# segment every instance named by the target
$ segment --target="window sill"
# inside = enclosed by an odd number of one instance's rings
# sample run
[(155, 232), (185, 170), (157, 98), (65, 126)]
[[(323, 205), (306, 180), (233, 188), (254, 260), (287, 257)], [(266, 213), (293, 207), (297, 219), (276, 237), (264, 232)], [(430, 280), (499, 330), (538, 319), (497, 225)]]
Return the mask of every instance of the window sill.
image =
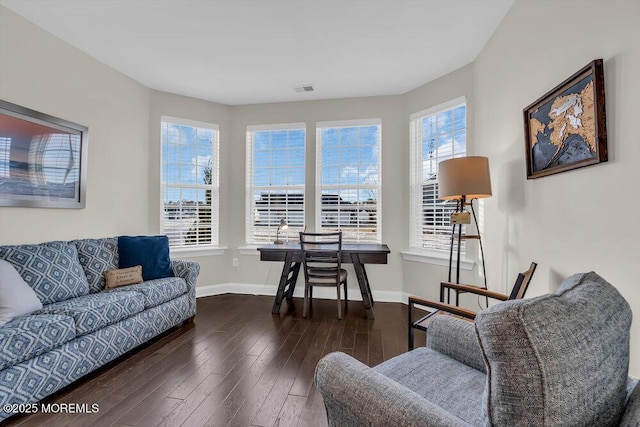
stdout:
[[(424, 263), (449, 267), (449, 259), (448, 254), (435, 251), (428, 251), (416, 249), (411, 249), (400, 252), (404, 261)], [(460, 266), (462, 270), (472, 270), (475, 264), (473, 260), (462, 258), (460, 261)]]
[(191, 248), (170, 248), (170, 256), (177, 258), (197, 257), (206, 256), (212, 256), (223, 255), (227, 249), (226, 247), (210, 246), (209, 247)]

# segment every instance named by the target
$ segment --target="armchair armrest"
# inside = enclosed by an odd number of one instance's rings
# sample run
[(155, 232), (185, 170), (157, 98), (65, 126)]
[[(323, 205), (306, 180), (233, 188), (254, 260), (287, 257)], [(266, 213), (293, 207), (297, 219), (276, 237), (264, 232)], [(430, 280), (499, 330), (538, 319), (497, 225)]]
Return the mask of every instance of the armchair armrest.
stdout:
[(502, 301), (508, 300), (508, 295), (488, 290), (481, 287), (470, 285), (458, 284), (447, 282), (441, 282), (441, 290), (448, 289), (472, 293), (478, 295), (485, 296)]
[(470, 310), (460, 307), (440, 302), (438, 302), (415, 296), (411, 296), (409, 299), (409, 304), (413, 305), (417, 304), (441, 310), (469, 319), (473, 320), (477, 314)]
[(470, 425), (398, 383), (377, 372), (353, 358), (343, 353), (335, 352), (323, 357), (316, 367), (315, 382), (324, 400), (330, 426), (355, 425), (382, 426), (414, 426), (418, 425), (433, 426), (466, 426)]
[(635, 383), (630, 380), (630, 391), (627, 398), (626, 407), (623, 417), (620, 424), (621, 427), (629, 427), (636, 426), (640, 425), (640, 383), (636, 379)]

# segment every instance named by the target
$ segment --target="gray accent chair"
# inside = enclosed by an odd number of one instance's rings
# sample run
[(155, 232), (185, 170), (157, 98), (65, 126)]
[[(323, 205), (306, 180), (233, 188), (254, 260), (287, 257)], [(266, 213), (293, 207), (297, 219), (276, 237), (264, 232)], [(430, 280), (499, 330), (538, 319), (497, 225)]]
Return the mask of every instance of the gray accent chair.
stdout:
[(316, 368), (316, 384), (324, 400), (330, 426), (617, 426), (640, 426), (640, 386), (628, 377), (630, 327), (632, 316), (629, 305), (614, 287), (591, 271), (568, 278), (556, 293), (528, 299), (503, 302), (478, 313), (474, 323), (448, 316), (434, 316), (427, 333), (427, 346), (400, 355), (371, 368), (343, 353), (332, 353), (321, 359)]

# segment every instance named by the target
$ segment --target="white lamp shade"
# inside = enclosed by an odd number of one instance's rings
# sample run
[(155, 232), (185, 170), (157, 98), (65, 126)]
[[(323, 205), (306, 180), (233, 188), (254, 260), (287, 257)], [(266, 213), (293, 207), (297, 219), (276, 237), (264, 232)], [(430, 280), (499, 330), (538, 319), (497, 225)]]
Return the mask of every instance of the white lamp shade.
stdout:
[(448, 200), (460, 199), (465, 195), (467, 199), (478, 198), (484, 198), (491, 197), (492, 194), (488, 158), (477, 156), (468, 156), (443, 161), (439, 163), (438, 167), (439, 199)]

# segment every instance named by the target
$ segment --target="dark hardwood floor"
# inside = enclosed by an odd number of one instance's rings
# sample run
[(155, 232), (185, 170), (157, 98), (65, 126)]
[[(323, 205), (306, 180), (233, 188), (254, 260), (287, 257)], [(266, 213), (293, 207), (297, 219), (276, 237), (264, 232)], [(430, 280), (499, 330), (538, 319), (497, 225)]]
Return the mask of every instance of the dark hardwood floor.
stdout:
[[(8, 420), (8, 425), (31, 426), (159, 426), (325, 426), (327, 422), (323, 402), (313, 383), (313, 376), (316, 364), (323, 355), (338, 350), (350, 354), (371, 367), (407, 350), (407, 307), (399, 303), (376, 303), (374, 307), (376, 319), (367, 321), (362, 303), (351, 301), (344, 319), (338, 321), (335, 300), (314, 300), (312, 317), (302, 318), (302, 300), (294, 298), (294, 307), (289, 312), (285, 302), (280, 315), (271, 315), (272, 297), (228, 294), (198, 299), (198, 311), (194, 324), (177, 329), (137, 351), (133, 352), (66, 389), (46, 401), (52, 403), (97, 403), (100, 411), (92, 414), (29, 415)], [(423, 345), (425, 336), (417, 334), (416, 345)]]

